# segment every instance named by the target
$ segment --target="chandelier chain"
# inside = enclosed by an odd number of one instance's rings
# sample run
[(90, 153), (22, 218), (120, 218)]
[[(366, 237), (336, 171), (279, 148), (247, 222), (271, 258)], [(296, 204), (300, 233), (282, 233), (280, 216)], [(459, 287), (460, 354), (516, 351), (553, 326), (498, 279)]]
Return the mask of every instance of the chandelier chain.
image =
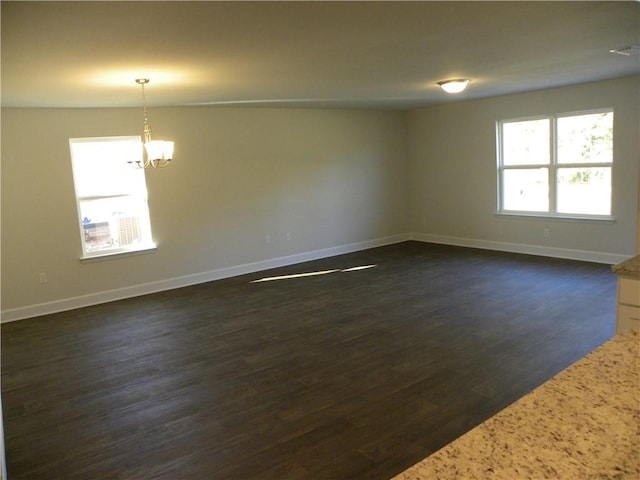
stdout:
[(143, 110), (144, 122), (144, 126), (143, 130), (144, 138), (144, 142), (147, 143), (151, 140), (151, 129), (148, 118), (148, 112), (146, 100), (145, 89), (145, 84), (148, 83), (148, 79), (147, 81), (143, 81), (137, 82), (141, 84), (142, 94)]

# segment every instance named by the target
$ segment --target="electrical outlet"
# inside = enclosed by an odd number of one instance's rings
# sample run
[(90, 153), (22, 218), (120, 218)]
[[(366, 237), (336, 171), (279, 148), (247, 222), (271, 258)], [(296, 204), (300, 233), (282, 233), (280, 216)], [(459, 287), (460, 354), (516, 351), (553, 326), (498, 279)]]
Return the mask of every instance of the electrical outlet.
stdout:
[(267, 234), (266, 236), (265, 234), (265, 244), (270, 244), (271, 242), (271, 235)]
[(287, 232), (286, 235), (286, 240), (289, 241), (290, 241), (292, 237), (290, 232)]
[(47, 274), (46, 272), (43, 272), (39, 273), (39, 283), (44, 284), (48, 283), (48, 279)]
[(549, 228), (544, 228), (543, 231), (543, 237), (545, 238), (549, 238), (550, 232)]

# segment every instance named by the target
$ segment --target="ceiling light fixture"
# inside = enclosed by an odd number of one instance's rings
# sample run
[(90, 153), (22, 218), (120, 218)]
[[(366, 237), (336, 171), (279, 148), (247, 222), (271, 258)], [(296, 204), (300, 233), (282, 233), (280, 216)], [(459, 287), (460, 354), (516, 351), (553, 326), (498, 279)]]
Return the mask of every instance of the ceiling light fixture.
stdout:
[(172, 159), (174, 146), (174, 141), (151, 140), (151, 129), (148, 118), (144, 85), (149, 83), (149, 78), (139, 78), (134, 81), (141, 86), (142, 94), (144, 120), (143, 137), (143, 155), (141, 160), (129, 162), (134, 163), (139, 168), (146, 168), (150, 166), (154, 167), (166, 167)]
[(468, 79), (452, 79), (450, 80), (440, 81), (436, 83), (446, 92), (451, 94), (455, 93), (459, 93), (463, 91), (467, 86), (470, 80)]

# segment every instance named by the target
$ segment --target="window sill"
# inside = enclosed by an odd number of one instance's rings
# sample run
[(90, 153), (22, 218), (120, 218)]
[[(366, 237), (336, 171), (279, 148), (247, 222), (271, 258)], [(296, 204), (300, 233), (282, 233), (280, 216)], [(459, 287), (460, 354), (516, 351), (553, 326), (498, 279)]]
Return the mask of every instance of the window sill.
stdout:
[(138, 255), (141, 255), (155, 252), (157, 249), (157, 245), (150, 245), (152, 246), (147, 246), (136, 249), (115, 251), (95, 254), (81, 257), (80, 260), (81, 263), (89, 263), (114, 259)]
[(580, 216), (564, 215), (558, 214), (556, 215), (540, 213), (514, 212), (494, 212), (494, 215), (502, 217), (523, 218), (528, 218), (544, 220), (559, 221), (567, 221), (574, 222), (572, 221), (586, 222), (605, 223), (612, 224), (616, 222), (615, 217), (603, 216)]

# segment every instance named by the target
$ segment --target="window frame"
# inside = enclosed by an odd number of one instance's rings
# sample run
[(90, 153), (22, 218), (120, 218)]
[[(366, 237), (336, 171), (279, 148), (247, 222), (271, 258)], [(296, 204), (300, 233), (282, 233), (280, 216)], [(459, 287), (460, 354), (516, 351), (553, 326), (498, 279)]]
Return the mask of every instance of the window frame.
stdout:
[[(83, 143), (113, 142), (120, 141), (138, 142), (142, 145), (140, 136), (125, 135), (121, 136), (87, 137), (69, 138), (69, 144), (73, 178), (74, 192), (81, 247), (80, 261), (84, 263), (94, 261), (153, 252), (158, 248), (153, 239), (153, 233), (151, 227), (151, 216), (148, 201), (148, 190), (145, 172), (141, 169), (143, 178), (144, 190), (136, 193), (126, 192), (122, 193), (94, 194), (78, 195), (78, 176), (74, 159), (73, 145)], [(148, 241), (144, 241), (131, 245), (112, 247), (114, 248), (92, 251), (88, 251), (85, 239), (85, 227), (82, 215), (82, 202), (109, 199), (117, 200), (132, 196), (137, 201), (142, 201), (145, 205), (149, 221), (148, 230)], [(128, 165), (132, 170), (136, 170), (136, 166)]]
[[(497, 192), (497, 209), (495, 213), (499, 215), (522, 217), (535, 217), (594, 221), (614, 221), (613, 182), (614, 162), (613, 141), (612, 139), (612, 155), (611, 162), (588, 162), (558, 163), (558, 119), (577, 116), (606, 113), (611, 113), (615, 118), (614, 107), (586, 110), (501, 119), (496, 122)], [(558, 211), (558, 197), (557, 193), (558, 171), (567, 168), (583, 168), (581, 167), (594, 168), (602, 167), (610, 168), (611, 176), (611, 211), (609, 215), (564, 213)], [(509, 123), (536, 120), (549, 120), (549, 164), (544, 163), (504, 166), (504, 157), (503, 125)], [(504, 195), (505, 189), (504, 170), (534, 169), (543, 168), (547, 169), (548, 178), (549, 198), (549, 207), (547, 211), (508, 210), (504, 208)]]

